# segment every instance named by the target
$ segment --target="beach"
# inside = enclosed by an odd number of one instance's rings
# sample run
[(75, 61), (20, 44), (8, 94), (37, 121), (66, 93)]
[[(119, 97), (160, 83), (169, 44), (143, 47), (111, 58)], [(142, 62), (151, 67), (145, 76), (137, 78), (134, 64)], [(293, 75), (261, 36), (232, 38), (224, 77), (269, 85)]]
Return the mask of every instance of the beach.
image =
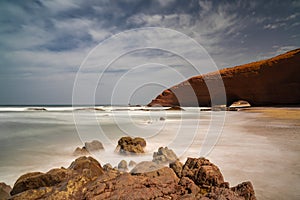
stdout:
[[(175, 151), (183, 163), (187, 157), (199, 157), (202, 151), (201, 147), (208, 130), (221, 132), (216, 137), (216, 143), (206, 157), (218, 166), (227, 181), (233, 186), (243, 181), (252, 181), (257, 199), (299, 199), (300, 176), (299, 172), (300, 162), (299, 156), (300, 148), (300, 108), (270, 108), (264, 107), (247, 109), (236, 112), (232, 111), (224, 112), (202, 111), (198, 108), (184, 108), (186, 111), (149, 111), (142, 107), (108, 107), (102, 106), (97, 110), (84, 108), (79, 111), (74, 112), (75, 108), (67, 107), (45, 107), (46, 111), (37, 110), (29, 112), (27, 108), (1, 108), (0, 117), (1, 134), (0, 139), (1, 148), (0, 171), (0, 180), (12, 186), (18, 177), (26, 172), (39, 171), (46, 172), (51, 169), (63, 166), (67, 167), (76, 158), (72, 154), (76, 147), (83, 146), (84, 142), (97, 139), (103, 143), (105, 151), (92, 155), (103, 165), (108, 162), (115, 166), (124, 158), (128, 163), (132, 159), (137, 162), (152, 159), (152, 154), (161, 146), (167, 146)], [(136, 157), (120, 155), (114, 152), (118, 139), (127, 134), (146, 138), (147, 144), (145, 155)], [(212, 119), (221, 120), (213, 124)], [(210, 125), (217, 125), (217, 130)]]

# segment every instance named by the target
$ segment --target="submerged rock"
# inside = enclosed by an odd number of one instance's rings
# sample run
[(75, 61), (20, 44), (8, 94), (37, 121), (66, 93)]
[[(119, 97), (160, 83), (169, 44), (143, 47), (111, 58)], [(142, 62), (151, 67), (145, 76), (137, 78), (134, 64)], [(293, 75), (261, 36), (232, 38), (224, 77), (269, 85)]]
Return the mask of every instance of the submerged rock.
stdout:
[(127, 162), (124, 160), (123, 160), (119, 162), (118, 166), (118, 170), (121, 171), (125, 172), (128, 171)]
[(131, 160), (128, 165), (129, 167), (133, 167), (136, 166), (136, 162)]
[(83, 156), (88, 155), (92, 152), (94, 152), (104, 150), (103, 144), (99, 141), (98, 140), (94, 140), (90, 142), (85, 142), (85, 144), (82, 148), (78, 147), (77, 147), (73, 153), (74, 156)]
[(179, 110), (184, 111), (184, 109), (179, 106), (171, 106), (173, 107), (167, 109), (165, 110), (172, 111), (178, 111)]
[(85, 147), (79, 148), (81, 147), (77, 147), (73, 153), (73, 156), (78, 156), (89, 155), (90, 154)]
[(169, 147), (160, 147), (158, 150), (158, 152), (154, 152), (153, 155), (153, 160), (151, 161), (158, 163), (168, 163), (173, 162), (178, 159), (176, 155), (173, 151), (173, 150), (167, 148)]
[(99, 141), (98, 140), (94, 140), (90, 142), (85, 142), (85, 143), (84, 147), (88, 150), (87, 151), (91, 152), (94, 151), (104, 150), (103, 144)]
[(131, 153), (135, 154), (144, 153), (144, 147), (146, 147), (146, 142), (143, 138), (137, 137), (138, 138), (125, 137), (121, 137), (123, 138), (119, 139), (118, 144), (115, 151), (122, 154), (131, 154)]
[(251, 107), (250, 103), (244, 100), (238, 100), (240, 101), (233, 102), (230, 106), (229, 108), (244, 108)]

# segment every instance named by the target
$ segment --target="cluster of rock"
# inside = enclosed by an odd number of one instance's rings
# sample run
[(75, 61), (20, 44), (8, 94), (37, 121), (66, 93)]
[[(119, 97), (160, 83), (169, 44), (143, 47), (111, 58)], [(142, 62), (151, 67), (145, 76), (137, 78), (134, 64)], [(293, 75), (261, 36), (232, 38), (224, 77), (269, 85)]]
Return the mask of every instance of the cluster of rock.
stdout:
[[(93, 157), (78, 157), (68, 168), (53, 169), (46, 173), (37, 172), (25, 174), (18, 179), (10, 192), (11, 195), (10, 200), (37, 199), (75, 199), (73, 200), (90, 199), (202, 199), (200, 200), (215, 199), (250, 200), (256, 200), (253, 188), (251, 182), (245, 182), (233, 187), (229, 187), (229, 183), (225, 182), (219, 168), (204, 158), (188, 158), (184, 165), (177, 160), (169, 165), (171, 167), (164, 167), (152, 161), (148, 161), (140, 163), (129, 173), (119, 171), (110, 167), (100, 165)], [(140, 170), (143, 166), (144, 169)]]
[(137, 154), (144, 153), (144, 149), (146, 146), (146, 141), (142, 138), (138, 137), (134, 138), (128, 137), (121, 137), (123, 138), (119, 139), (118, 144), (115, 151), (122, 154)]
[[(126, 160), (122, 160), (114, 169), (109, 163), (102, 166), (98, 161), (91, 157), (82, 156), (78, 158), (67, 168), (61, 168), (53, 169), (45, 173), (37, 172), (33, 172), (22, 175), (15, 183), (12, 189), (4, 183), (0, 183), (0, 199), (22, 200), (25, 199), (33, 200), (38, 199), (72, 199), (76, 200), (87, 199), (176, 199), (197, 199), (206, 200), (210, 199), (247, 200), (256, 200), (252, 184), (249, 182), (245, 182), (233, 187), (229, 187), (229, 183), (225, 181), (218, 167), (205, 158), (188, 158), (184, 164), (181, 163), (174, 152), (166, 147), (160, 147), (157, 152), (154, 152), (152, 161), (144, 161), (137, 164), (131, 160), (128, 165)], [(118, 142), (117, 152), (122, 154), (143, 153), (147, 142), (141, 138), (122, 137)], [(87, 152), (96, 151), (104, 149), (102, 144), (98, 141), (86, 142), (83, 148)], [(128, 167), (134, 168), (128, 173)]]
[(88, 155), (92, 152), (94, 152), (104, 150), (103, 144), (99, 141), (98, 140), (94, 140), (90, 142), (85, 142), (84, 146), (82, 148), (78, 147), (77, 147), (73, 153), (74, 156)]

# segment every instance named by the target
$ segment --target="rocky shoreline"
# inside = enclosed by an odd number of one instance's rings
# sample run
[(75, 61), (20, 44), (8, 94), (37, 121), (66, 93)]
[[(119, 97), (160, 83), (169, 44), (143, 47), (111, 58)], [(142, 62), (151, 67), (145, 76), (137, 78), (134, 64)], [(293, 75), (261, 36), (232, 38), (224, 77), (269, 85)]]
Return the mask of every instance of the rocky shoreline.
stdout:
[[(157, 152), (154, 152), (152, 161), (144, 161), (137, 164), (132, 161), (128, 164), (135, 167), (128, 173), (127, 163), (124, 159), (119, 163), (118, 167), (113, 168), (110, 164), (101, 165), (97, 160), (92, 157), (82, 156), (75, 159), (68, 168), (60, 168), (52, 169), (46, 173), (36, 172), (27, 173), (19, 177), (12, 188), (4, 183), (0, 184), (1, 194), (0, 199), (9, 199), (13, 200), (30, 199), (73, 199), (77, 200), (86, 199), (202, 199), (200, 200), (213, 199), (248, 200), (256, 200), (255, 193), (252, 185), (249, 181), (230, 187), (228, 182), (225, 182), (219, 168), (208, 160), (204, 158), (188, 158), (184, 164), (180, 162), (172, 150), (165, 147), (160, 147)], [(128, 137), (124, 137), (119, 140), (118, 145), (122, 145), (126, 148), (132, 150), (132, 146), (144, 147), (146, 144), (142, 138), (133, 139)], [(122, 149), (119, 153), (125, 156), (127, 155)], [(129, 147), (123, 144), (129, 141)], [(116, 149), (120, 150), (120, 146)]]

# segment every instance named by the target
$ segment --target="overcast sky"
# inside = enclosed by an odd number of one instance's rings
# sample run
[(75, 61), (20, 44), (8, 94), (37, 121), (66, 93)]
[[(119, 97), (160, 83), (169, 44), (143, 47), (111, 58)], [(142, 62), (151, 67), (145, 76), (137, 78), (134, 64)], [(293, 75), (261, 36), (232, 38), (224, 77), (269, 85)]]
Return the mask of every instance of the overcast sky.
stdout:
[[(77, 95), (76, 103), (89, 104), (94, 102), (98, 104), (146, 104), (164, 89), (200, 72), (204, 73), (215, 70), (210, 64), (215, 63), (217, 68), (229, 67), (273, 56), (300, 47), (300, 0), (290, 0), (284, 1), (276, 0), (266, 1), (258, 0), (248, 1), (158, 0), (149, 1), (143, 0), (123, 0), (118, 1), (110, 0), (52, 0), (20, 1), (1, 0), (0, 7), (0, 105), (25, 104), (71, 104), (74, 84), (76, 75), (80, 79), (75, 88)], [(147, 27), (169, 28), (152, 31), (133, 33), (129, 31), (126, 35), (121, 35), (123, 31)], [(196, 51), (192, 46), (188, 37), (196, 41), (203, 47), (202, 52), (195, 57)], [(109, 68), (105, 68), (106, 59), (110, 56), (119, 54), (120, 58), (114, 60)], [(197, 71), (184, 58), (189, 56), (199, 62)], [(88, 53), (104, 40), (105, 45), (100, 47), (101, 51), (94, 55)], [(124, 53), (121, 49), (131, 50), (131, 47), (144, 47), (146, 48)], [(80, 65), (84, 63), (84, 58), (89, 62), (80, 69)], [(91, 89), (95, 99), (89, 97)], [(179, 52), (185, 56), (175, 55)], [(212, 61), (208, 59), (207, 54), (211, 57)], [(117, 37), (112, 35), (120, 33)]]

